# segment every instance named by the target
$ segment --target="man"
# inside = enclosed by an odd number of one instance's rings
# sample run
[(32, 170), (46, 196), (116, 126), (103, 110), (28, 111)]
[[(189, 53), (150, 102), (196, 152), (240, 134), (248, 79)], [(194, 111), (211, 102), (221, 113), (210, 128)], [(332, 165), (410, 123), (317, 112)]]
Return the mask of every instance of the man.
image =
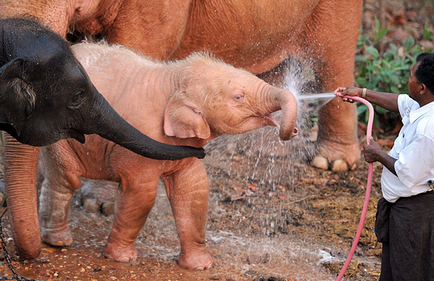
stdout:
[[(379, 200), (377, 210), (377, 217), (375, 229), (378, 241), (383, 243), (380, 281), (391, 280), (434, 280), (434, 194), (433, 190), (434, 170), (434, 54), (423, 53), (417, 57), (415, 65), (411, 68), (411, 74), (408, 85), (408, 95), (398, 95), (351, 87), (339, 87), (335, 93), (339, 96), (359, 96), (388, 110), (400, 113), (403, 125), (392, 149), (388, 154), (383, 151), (379, 144), (371, 138), (368, 144), (364, 146), (364, 156), (366, 161), (370, 163), (378, 161), (383, 164), (381, 183), (383, 197)], [(344, 101), (355, 102), (349, 98), (343, 98)]]

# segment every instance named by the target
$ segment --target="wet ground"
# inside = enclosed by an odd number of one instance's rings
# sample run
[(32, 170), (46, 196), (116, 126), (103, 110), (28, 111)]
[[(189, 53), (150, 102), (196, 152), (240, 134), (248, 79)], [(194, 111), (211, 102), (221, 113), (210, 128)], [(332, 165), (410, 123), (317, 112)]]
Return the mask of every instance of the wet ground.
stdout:
[[(315, 145), (315, 131), (307, 132), (298, 141), (283, 145), (275, 137), (275, 131), (263, 130), (255, 133), (239, 136), (226, 136), (209, 144), (207, 150), (211, 153), (205, 160), (208, 170), (210, 185), (210, 197), (207, 230), (207, 247), (214, 260), (214, 267), (205, 271), (192, 271), (181, 269), (176, 263), (180, 248), (170, 207), (163, 187), (160, 183), (158, 199), (145, 226), (136, 242), (140, 258), (134, 263), (117, 263), (104, 258), (101, 253), (110, 230), (114, 216), (88, 212), (80, 204), (80, 193), (76, 195), (71, 209), (70, 224), (75, 241), (69, 248), (55, 248), (45, 245), (40, 256), (34, 261), (22, 261), (16, 255), (10, 229), (7, 213), (2, 221), (6, 244), (12, 258), (14, 268), (18, 275), (40, 280), (335, 280), (348, 253), (355, 235), (362, 208), (367, 174), (367, 164), (361, 161), (357, 170), (349, 172), (322, 171), (309, 166), (307, 160)], [(375, 204), (379, 197), (379, 176), (382, 167), (376, 166), (373, 189), (365, 228), (345, 280), (377, 280), (379, 273), (379, 254), (381, 250), (372, 231), (375, 213)], [(5, 253), (0, 251), (0, 274), (7, 277), (13, 276), (5, 261)]]

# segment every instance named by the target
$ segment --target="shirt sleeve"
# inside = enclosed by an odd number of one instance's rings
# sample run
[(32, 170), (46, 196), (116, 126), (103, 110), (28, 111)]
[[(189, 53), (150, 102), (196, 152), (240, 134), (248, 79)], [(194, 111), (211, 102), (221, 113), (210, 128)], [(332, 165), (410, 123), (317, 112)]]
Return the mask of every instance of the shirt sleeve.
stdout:
[(411, 111), (419, 108), (419, 104), (407, 95), (406, 94), (402, 94), (398, 96), (398, 108), (402, 119), (404, 119), (404, 117), (408, 117)]
[(434, 139), (422, 134), (417, 136), (415, 140), (401, 151), (397, 160), (394, 165), (397, 176), (406, 186), (410, 188), (415, 185), (424, 183), (434, 167)]

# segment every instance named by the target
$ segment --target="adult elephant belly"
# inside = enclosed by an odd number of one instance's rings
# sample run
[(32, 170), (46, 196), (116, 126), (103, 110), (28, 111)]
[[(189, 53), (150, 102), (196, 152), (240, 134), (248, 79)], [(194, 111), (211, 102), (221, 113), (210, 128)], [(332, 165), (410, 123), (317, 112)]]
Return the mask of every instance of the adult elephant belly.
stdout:
[[(322, 91), (332, 91), (341, 86), (348, 86), (353, 84), (355, 50), (361, 22), (362, 8), (362, 0), (353, 0), (349, 1), (256, 1), (254, 5), (245, 1), (227, 1), (223, 4), (198, 2), (191, 7), (189, 17), (177, 49), (166, 58), (171, 59), (182, 58), (195, 51), (201, 50), (210, 51), (223, 60), (237, 67), (243, 68), (256, 74), (264, 74), (260, 77), (269, 82), (283, 87), (285, 71), (280, 71), (278, 75), (267, 75), (271, 69), (274, 73), (281, 63), (292, 57), (314, 69), (317, 74), (316, 79)], [(336, 98), (322, 108), (319, 115), (318, 149), (311, 161), (312, 165), (322, 169), (343, 170), (354, 169), (360, 157), (360, 153), (356, 131), (357, 121), (356, 108), (354, 104), (343, 104)]]
[(307, 20), (313, 12), (319, 1), (313, 0), (307, 1), (258, 1), (254, 5), (247, 1), (226, 1), (219, 6), (205, 5), (193, 5), (185, 32), (179, 46), (169, 58), (174, 59), (184, 58), (194, 51), (201, 50), (210, 51), (218, 57), (232, 64), (236, 67), (240, 67), (257, 74), (271, 70), (292, 54), (296, 53), (301, 43), (299, 39), (310, 24)]

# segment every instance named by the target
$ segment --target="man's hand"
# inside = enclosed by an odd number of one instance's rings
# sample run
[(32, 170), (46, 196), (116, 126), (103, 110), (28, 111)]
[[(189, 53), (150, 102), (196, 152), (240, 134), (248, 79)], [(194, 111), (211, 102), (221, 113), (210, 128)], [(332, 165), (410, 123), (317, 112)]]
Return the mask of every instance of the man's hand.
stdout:
[(369, 144), (365, 144), (363, 147), (364, 149), (363, 151), (365, 159), (368, 163), (372, 163), (378, 161), (380, 161), (380, 156), (385, 153), (382, 149), (380, 145), (377, 142), (376, 143), (372, 137), (369, 140)]
[(368, 163), (372, 163), (378, 161), (383, 164), (386, 168), (394, 174), (396, 175), (396, 171), (395, 170), (394, 165), (397, 160), (394, 158), (390, 156), (385, 152), (384, 152), (379, 144), (373, 140), (372, 136), (369, 140), (369, 144), (366, 144), (363, 146), (364, 150), (363, 151), (365, 159)]
[(360, 97), (362, 93), (362, 89), (361, 88), (353, 87), (338, 87), (334, 92), (336, 96), (341, 97), (343, 101), (352, 103), (356, 102), (353, 99), (349, 98), (344, 98), (344, 96), (353, 96)]

